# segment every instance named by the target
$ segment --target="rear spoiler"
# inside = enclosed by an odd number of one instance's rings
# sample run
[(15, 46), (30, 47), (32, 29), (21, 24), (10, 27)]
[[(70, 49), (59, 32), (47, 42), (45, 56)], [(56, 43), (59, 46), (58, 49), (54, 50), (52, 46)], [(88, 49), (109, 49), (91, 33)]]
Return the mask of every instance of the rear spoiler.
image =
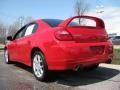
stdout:
[(103, 20), (99, 18), (91, 16), (75, 16), (71, 17), (65, 20), (58, 25), (58, 26), (63, 27), (67, 27), (72, 20), (76, 18), (79, 18), (88, 19), (92, 20), (96, 22), (96, 27), (99, 28), (105, 28), (105, 26)]

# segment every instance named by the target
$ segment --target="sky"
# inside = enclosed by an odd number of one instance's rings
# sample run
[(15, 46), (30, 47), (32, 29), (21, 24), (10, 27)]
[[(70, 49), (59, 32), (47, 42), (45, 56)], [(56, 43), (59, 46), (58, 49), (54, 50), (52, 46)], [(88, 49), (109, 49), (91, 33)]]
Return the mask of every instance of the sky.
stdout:
[[(0, 0), (0, 20), (7, 24), (10, 24), (14, 22), (17, 18), (21, 16), (26, 16), (24, 17), (30, 16), (36, 19), (47, 18), (54, 18), (65, 19), (71, 16), (73, 16), (75, 15), (74, 10), (74, 5), (76, 0)], [(87, 15), (95, 16), (99, 17), (103, 19), (105, 23), (107, 32), (110, 33), (119, 33), (120, 15), (120, 0), (82, 0), (87, 3), (88, 3), (89, 7), (89, 12), (88, 10)], [(101, 13), (97, 13), (97, 11), (104, 11)], [(100, 7), (101, 5), (101, 9)]]

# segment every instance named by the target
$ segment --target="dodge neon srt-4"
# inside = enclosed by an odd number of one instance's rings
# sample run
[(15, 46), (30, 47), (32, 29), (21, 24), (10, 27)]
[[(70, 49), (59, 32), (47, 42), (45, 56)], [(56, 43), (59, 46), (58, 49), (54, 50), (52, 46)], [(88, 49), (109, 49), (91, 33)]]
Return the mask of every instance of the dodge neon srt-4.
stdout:
[[(100, 19), (96, 17), (88, 16), (75, 16), (69, 18), (65, 20), (53, 19), (46, 19), (36, 20), (22, 27), (14, 36), (15, 37), (9, 36), (7, 37), (8, 43), (6, 43), (5, 48), (5, 63), (9, 63), (14, 61), (22, 63), (31, 67), (32, 67), (34, 75), (38, 80), (42, 81), (47, 80), (48, 72), (48, 71), (53, 70), (77, 70), (80, 68), (86, 68), (90, 69), (97, 68), (100, 63), (110, 63), (113, 57), (113, 47), (112, 42), (108, 39), (108, 35), (105, 29), (105, 27), (104, 22)], [(89, 20), (94, 22), (88, 23), (88, 22)], [(94, 23), (94, 25), (90, 24)], [(90, 25), (85, 24), (87, 23)]]

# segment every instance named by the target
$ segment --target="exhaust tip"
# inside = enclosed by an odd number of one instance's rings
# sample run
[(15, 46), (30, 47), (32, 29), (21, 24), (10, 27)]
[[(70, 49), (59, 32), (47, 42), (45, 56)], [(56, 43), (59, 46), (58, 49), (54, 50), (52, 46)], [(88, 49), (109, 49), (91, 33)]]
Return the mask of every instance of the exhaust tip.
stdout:
[(80, 65), (76, 65), (74, 69), (72, 70), (77, 71), (80, 69)]

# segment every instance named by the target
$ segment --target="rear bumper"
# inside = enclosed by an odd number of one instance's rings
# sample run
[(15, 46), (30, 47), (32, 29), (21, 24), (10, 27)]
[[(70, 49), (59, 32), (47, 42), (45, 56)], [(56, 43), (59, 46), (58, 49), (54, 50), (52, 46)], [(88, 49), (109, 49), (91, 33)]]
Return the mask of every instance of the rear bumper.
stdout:
[[(109, 42), (93, 43), (80, 43), (68, 42), (60, 43), (52, 47), (51, 48), (47, 53), (48, 57), (47, 55), (47, 59), (48, 69), (51, 70), (58, 70), (73, 69), (78, 65), (81, 65), (79, 66), (84, 67), (96, 64), (108, 62), (110, 59), (111, 61), (113, 57), (113, 53), (111, 49), (112, 49), (112, 43), (108, 41)], [(86, 53), (87, 49), (89, 49), (90, 46), (100, 46), (98, 45), (103, 45), (105, 46), (104, 51), (102, 54), (98, 55), (88, 55), (88, 53)], [(111, 52), (109, 51), (110, 49), (111, 51)]]
[[(111, 62), (112, 58), (113, 57), (109, 58), (103, 58), (97, 57), (99, 58), (92, 58), (86, 59), (84, 62), (82, 59), (78, 60), (79, 59), (75, 60), (77, 59), (73, 60), (67, 60), (63, 62), (62, 61), (58, 61), (49, 63), (49, 70), (62, 70), (71, 69), (75, 69), (76, 66), (80, 65), (81, 68), (84, 67), (95, 65), (100, 63), (104, 63)], [(103, 57), (103, 56), (102, 55), (102, 57)]]

